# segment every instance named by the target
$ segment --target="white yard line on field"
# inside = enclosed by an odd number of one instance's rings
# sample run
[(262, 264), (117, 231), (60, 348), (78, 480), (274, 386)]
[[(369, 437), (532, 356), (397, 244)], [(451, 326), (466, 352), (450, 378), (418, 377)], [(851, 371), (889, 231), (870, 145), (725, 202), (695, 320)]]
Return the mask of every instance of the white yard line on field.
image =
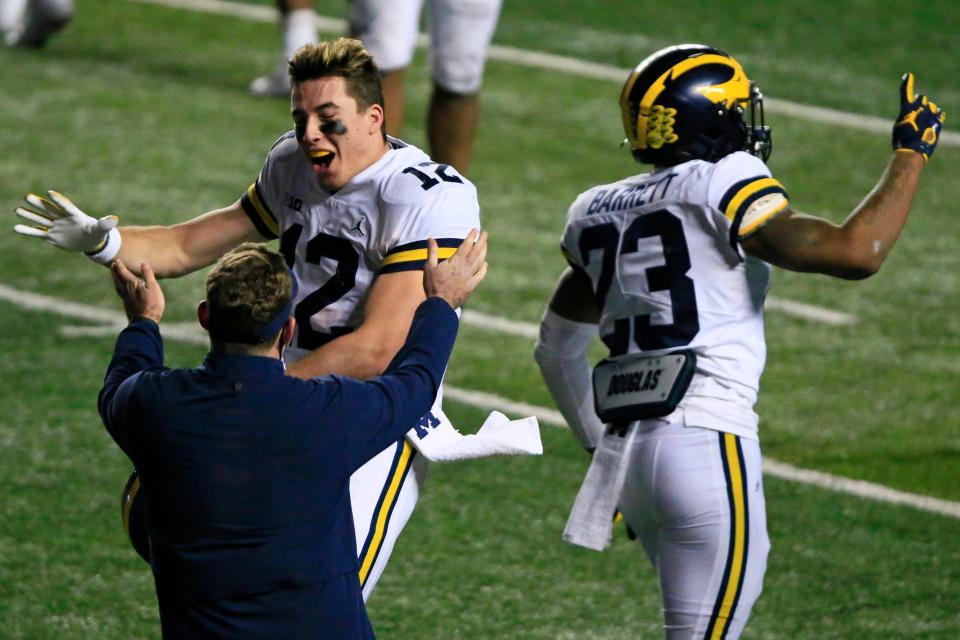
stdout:
[(539, 324), (510, 320), (469, 309), (462, 311), (462, 320), (463, 324), (480, 328), (486, 330), (498, 332), (518, 337), (527, 338), (532, 341), (536, 340), (539, 334)]
[[(856, 323), (856, 318), (848, 314), (792, 301), (775, 298), (768, 298), (765, 302), (765, 309), (781, 312), (798, 317), (835, 326), (851, 325)], [(462, 321), (466, 325), (519, 337), (535, 340), (539, 334), (539, 324), (511, 320), (468, 309), (462, 313)]]
[[(500, 45), (491, 45), (488, 55), (490, 59), (532, 68), (555, 71), (567, 74), (623, 83), (630, 70), (570, 57)], [(888, 134), (892, 124), (888, 119), (808, 105), (772, 98), (764, 98), (764, 105), (769, 112), (827, 124), (870, 132)], [(221, 15), (227, 15), (256, 22), (278, 22), (278, 12), (272, 7), (250, 5), (224, 0), (128, 0), (137, 3), (157, 5)], [(328, 33), (347, 33), (347, 24), (345, 20), (320, 16), (317, 20), (318, 30)], [(940, 145), (960, 146), (960, 133), (946, 131), (941, 134)], [(421, 33), (416, 41), (420, 48), (428, 46), (430, 37)]]
[[(903, 505), (960, 519), (960, 503), (899, 491), (877, 484), (795, 467), (785, 463), (767, 459), (764, 464), (764, 472), (771, 476), (816, 486), (867, 499)], [(65, 336), (101, 336), (113, 335), (127, 323), (123, 314), (44, 295), (23, 291), (0, 284), (0, 299), (31, 311), (45, 312), (75, 320), (81, 320), (94, 323), (99, 326), (69, 326), (60, 328)], [(542, 422), (560, 427), (567, 427), (559, 411), (502, 398), (493, 394), (445, 385), (444, 392), (448, 399), (485, 410), (497, 410), (517, 416), (535, 415)], [(193, 344), (206, 344), (206, 338), (202, 331), (189, 323), (164, 323), (162, 331), (165, 338)]]
[(843, 326), (856, 324), (857, 320), (855, 316), (841, 312), (831, 310), (816, 306), (774, 297), (767, 297), (764, 305), (765, 311), (776, 311), (802, 318), (835, 326)]
[(923, 510), (960, 519), (960, 503), (900, 491), (881, 485), (865, 481), (847, 478), (813, 470), (796, 467), (776, 460), (766, 459), (764, 463), (764, 473), (780, 478), (882, 502), (905, 505)]
[[(539, 332), (539, 324), (511, 320), (473, 310), (464, 310), (461, 319), (464, 325), (476, 327), (485, 330), (523, 338), (533, 341), (537, 339)], [(846, 314), (786, 300), (771, 299), (766, 300), (766, 308), (780, 311), (803, 318), (834, 325), (847, 325), (855, 323), (856, 319)], [(164, 323), (164, 334), (182, 336), (184, 340), (206, 344), (205, 333), (194, 323)], [(63, 327), (63, 331), (72, 336), (90, 335), (95, 336), (111, 332), (114, 328), (123, 326), (122, 317), (116, 316), (122, 323), (118, 325), (94, 318), (82, 318), (90, 321), (107, 323), (107, 326)]]

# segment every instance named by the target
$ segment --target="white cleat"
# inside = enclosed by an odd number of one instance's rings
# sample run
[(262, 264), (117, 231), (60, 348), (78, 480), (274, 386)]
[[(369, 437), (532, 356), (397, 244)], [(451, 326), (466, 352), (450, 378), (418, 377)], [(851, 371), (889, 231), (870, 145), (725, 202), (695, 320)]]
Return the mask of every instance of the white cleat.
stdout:
[(258, 97), (289, 97), (291, 90), (288, 74), (286, 68), (275, 72), (270, 75), (259, 77), (252, 81), (248, 88), (251, 95)]
[(0, 29), (6, 46), (30, 47), (37, 48), (42, 47), (51, 36), (66, 26), (74, 16), (74, 0), (0, 0)]

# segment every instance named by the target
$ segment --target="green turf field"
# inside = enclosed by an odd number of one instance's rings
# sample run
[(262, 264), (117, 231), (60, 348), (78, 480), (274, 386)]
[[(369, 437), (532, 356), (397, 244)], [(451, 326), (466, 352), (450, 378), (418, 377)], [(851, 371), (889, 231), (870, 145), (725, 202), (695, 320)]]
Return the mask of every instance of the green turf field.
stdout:
[[(12, 234), (13, 211), (26, 191), (57, 188), (90, 212), (118, 212), (124, 223), (170, 223), (234, 201), (253, 179), (271, 142), (289, 127), (288, 105), (246, 96), (247, 82), (274, 64), (277, 29), (262, 22), (121, 0), (77, 0), (78, 18), (45, 51), (0, 51), (0, 203), (9, 231), (0, 234), (1, 291), (27, 292), (119, 312), (106, 272), (79, 258)], [(765, 456), (795, 465), (954, 502), (960, 501), (960, 260), (956, 252), (959, 147), (943, 144), (929, 165), (908, 228), (880, 274), (859, 284), (777, 271), (771, 295), (852, 315), (856, 323), (837, 327), (771, 310), (767, 323), (769, 356), (758, 408)], [(94, 400), (113, 344), (110, 336), (69, 337), (63, 327), (96, 325), (63, 305), (58, 313), (29, 309), (5, 296), (0, 303), (0, 638), (158, 638), (159, 626), (150, 572), (127, 546), (119, 525), (118, 497), (130, 465), (99, 424)], [(588, 460), (565, 430), (543, 425), (543, 458), (483, 460), (433, 468), (425, 494), (368, 609), (379, 638), (392, 639), (615, 639), (661, 637), (656, 578), (639, 549), (620, 532), (612, 548), (600, 555), (561, 544), (560, 533)], [(627, 68), (656, 48), (677, 42), (707, 41), (738, 56), (768, 97), (884, 118), (896, 116), (899, 73), (916, 71), (919, 86), (948, 110), (947, 130), (960, 113), (955, 57), (960, 48), (960, 6), (945, 1), (709, 3), (507, 0), (495, 42)], [(772, 551), (763, 594), (745, 639), (956, 638), (960, 636), (960, 519), (766, 477)], [(639, 171), (619, 142), (618, 83), (491, 60), (482, 97), (482, 119), (472, 177), (479, 189), (484, 224), (491, 233), (491, 272), (472, 308), (516, 321), (536, 322), (563, 263), (557, 247), (568, 202), (585, 188)], [(770, 112), (775, 144), (770, 164), (797, 208), (840, 221), (876, 181), (887, 159), (890, 136)], [(456, 387), (550, 408), (526, 339), (464, 326), (447, 380)], [(410, 75), (407, 141), (424, 144), (422, 117), (428, 91), (425, 55), (420, 51)], [(165, 284), (170, 322), (190, 321), (204, 273)], [(201, 359), (203, 347), (169, 340), (168, 364), (188, 367)], [(448, 401), (448, 413), (466, 432), (478, 427), (487, 412)], [(345, 2), (323, 6), (320, 12), (342, 18)]]

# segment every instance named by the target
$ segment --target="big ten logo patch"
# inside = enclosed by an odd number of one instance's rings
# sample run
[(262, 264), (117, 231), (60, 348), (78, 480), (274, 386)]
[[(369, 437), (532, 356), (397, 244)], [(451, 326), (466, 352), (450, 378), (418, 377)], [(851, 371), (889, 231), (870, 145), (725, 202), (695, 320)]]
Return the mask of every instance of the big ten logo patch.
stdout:
[(301, 211), (303, 202), (302, 199), (296, 197), (290, 194), (285, 194), (285, 206), (295, 211), (300, 212)]
[(440, 425), (440, 420), (431, 413), (433, 412), (429, 412), (419, 419), (418, 423), (414, 426), (417, 436), (422, 439), (426, 437), (430, 434), (430, 429), (433, 429)]

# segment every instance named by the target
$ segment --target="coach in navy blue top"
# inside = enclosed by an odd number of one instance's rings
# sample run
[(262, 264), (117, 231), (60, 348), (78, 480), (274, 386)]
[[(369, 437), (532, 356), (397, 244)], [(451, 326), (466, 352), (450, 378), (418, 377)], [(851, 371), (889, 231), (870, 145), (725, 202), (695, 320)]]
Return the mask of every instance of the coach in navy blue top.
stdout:
[(207, 298), (198, 308), (199, 321), (210, 334), (211, 350), (200, 368), (169, 371), (163, 365), (163, 345), (158, 325), (164, 309), (163, 294), (148, 264), (141, 265), (145, 280), (140, 280), (117, 261), (111, 270), (130, 323), (119, 336), (99, 400), (100, 413), (111, 436), (134, 462), (142, 483), (153, 570), (164, 638), (215, 638), (366, 639), (374, 636), (362, 602), (348, 485), (350, 475), (368, 459), (403, 435), (433, 404), (459, 325), (455, 310), (485, 276), (486, 235), (473, 232), (451, 259), (438, 264), (434, 242), (424, 274), (425, 302), (418, 308), (407, 341), (383, 376), (367, 382), (332, 375), (307, 381), (285, 376), (281, 356), (295, 329), (290, 307), (296, 288), (281, 256), (260, 245), (245, 244), (222, 257), (207, 278)]

